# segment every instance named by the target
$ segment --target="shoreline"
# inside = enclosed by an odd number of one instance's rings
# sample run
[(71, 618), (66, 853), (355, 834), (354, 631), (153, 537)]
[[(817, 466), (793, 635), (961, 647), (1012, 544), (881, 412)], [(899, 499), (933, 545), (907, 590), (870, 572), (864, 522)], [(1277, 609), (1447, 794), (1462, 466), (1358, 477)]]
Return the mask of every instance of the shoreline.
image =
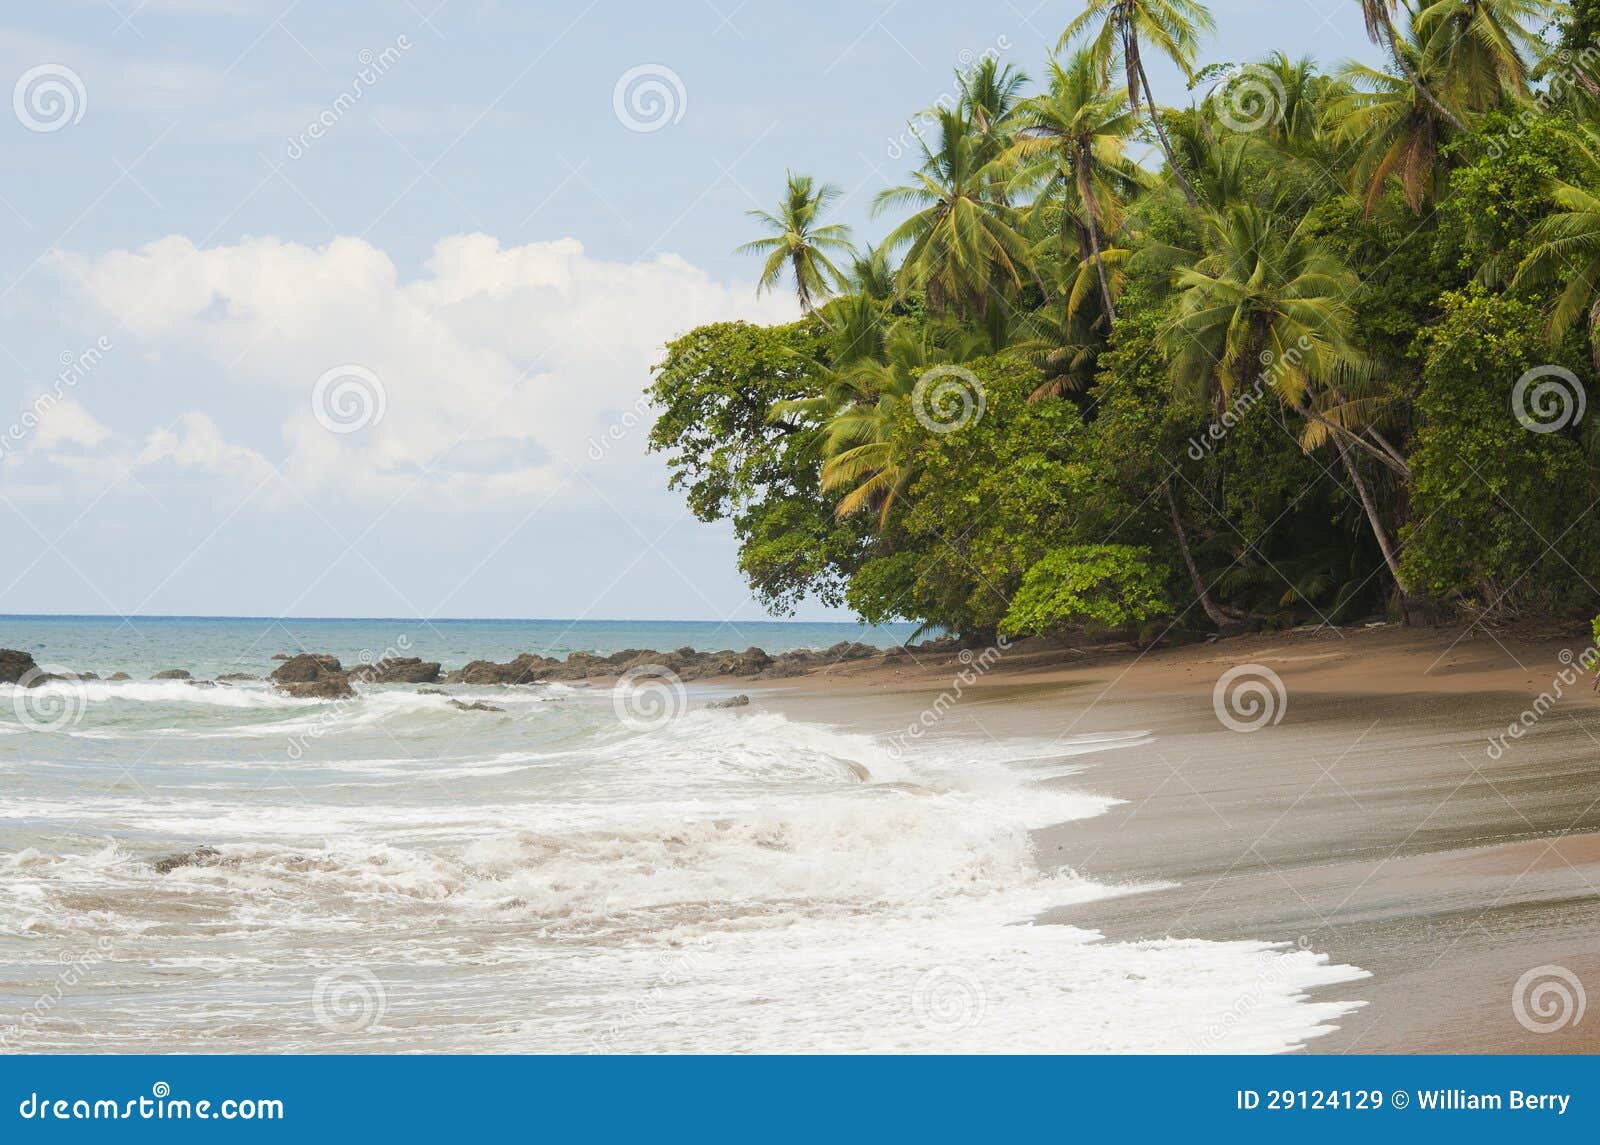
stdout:
[[(1522, 639), (1454, 630), (1379, 629), (1246, 636), (1140, 654), (1103, 652), (1062, 664), (1059, 656), (1022, 654), (978, 673), (958, 659), (887, 669), (853, 665), (791, 681), (749, 685), (755, 703), (883, 736), (951, 695), (927, 735), (1067, 743), (1098, 735), (1147, 730), (1147, 739), (1073, 759), (1084, 766), (1066, 785), (1123, 801), (1103, 815), (1044, 829), (1034, 835), (1040, 862), (1110, 885), (1171, 885), (1047, 911), (1036, 921), (1085, 927), (1117, 942), (1180, 938), (1289, 942), (1370, 972), (1368, 980), (1310, 992), (1313, 1003), (1356, 998), (1368, 1003), (1303, 1045), (1310, 1053), (1590, 1053), (1600, 1051), (1600, 1024), (1582, 1022), (1539, 1033), (1538, 971), (1555, 966), (1592, 987), (1600, 983), (1600, 956), (1591, 941), (1600, 906), (1600, 700), (1580, 679), (1495, 759), (1490, 738), (1536, 704), (1588, 642), (1550, 637)], [(1268, 667), (1282, 679), (1286, 698), (1280, 720), (1245, 734), (1223, 727), (1211, 703), (1221, 674), (1244, 663)], [(1519, 1021), (1513, 999), (1520, 983), (1530, 1025)]]
[[(1102, 814), (1030, 829), (1035, 859), (1046, 873), (1069, 872), (1124, 893), (1043, 907), (1034, 922), (1066, 924), (1132, 946), (1169, 939), (1288, 944), (1371, 976), (1302, 992), (1306, 1004), (1364, 1003), (1306, 1038), (1296, 1052), (1597, 1052), (1596, 1022), (1569, 1024), (1546, 1034), (1518, 1018), (1513, 996), (1526, 975), (1555, 966), (1591, 987), (1600, 982), (1600, 956), (1591, 943), (1600, 905), (1600, 703), (1585, 678), (1556, 687), (1584, 661), (1587, 642), (1551, 635), (1518, 638), (1463, 630), (1372, 628), (1249, 635), (1155, 650), (1073, 649), (1034, 640), (978, 651), (940, 643), (906, 652), (841, 658), (793, 675), (714, 673), (693, 676), (679, 698), (684, 711), (743, 697), (740, 707), (868, 736), (894, 750), (916, 752), (919, 740), (975, 756), (1014, 752), (1018, 761), (1067, 760), (1044, 785), (1115, 802)], [(1235, 730), (1218, 714), (1216, 683), (1242, 667), (1278, 680), (1283, 692), (1260, 691), (1267, 718), (1239, 707), (1228, 715), (1254, 730)], [(609, 657), (581, 656), (579, 687), (611, 685), (634, 659), (659, 660), (663, 654), (632, 649)], [(532, 697), (538, 686), (481, 686), (536, 659), (520, 657), (506, 665), (487, 664), (460, 695)], [(385, 662), (402, 676), (420, 662), (399, 658), (349, 666), (354, 682), (414, 686), (420, 681), (363, 676)], [(1536, 718), (1495, 755), (1493, 737), (1529, 712)], [(687, 661), (706, 665), (724, 653), (693, 654)]]

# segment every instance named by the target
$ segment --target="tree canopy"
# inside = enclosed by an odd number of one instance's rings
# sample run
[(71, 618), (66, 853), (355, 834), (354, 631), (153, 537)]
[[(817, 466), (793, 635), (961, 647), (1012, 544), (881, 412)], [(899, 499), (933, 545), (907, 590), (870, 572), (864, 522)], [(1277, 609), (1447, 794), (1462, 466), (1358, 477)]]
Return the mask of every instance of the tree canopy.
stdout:
[[(669, 344), (648, 393), (660, 413), (650, 439), (699, 518), (733, 522), (743, 571), (760, 599), (782, 614), (809, 598), (851, 606), (867, 620), (909, 619), (977, 640), (1012, 634), (1339, 623), (1369, 616), (1590, 616), (1600, 608), (1600, 545), (1586, 515), (1600, 498), (1599, 435), (1589, 409), (1600, 343), (1600, 5), (1532, 0), (1363, 0), (1347, 10), (1385, 56), (1375, 67), (1279, 51), (1255, 62), (1205, 62), (1211, 14), (1196, 0), (1090, 0), (1034, 75), (986, 58), (957, 75), (959, 99), (917, 116), (912, 170), (873, 199), (879, 241), (862, 249), (830, 214), (840, 204), (834, 187), (792, 172), (775, 212), (757, 212), (762, 289), (789, 282), (803, 316), (788, 325), (712, 324)], [(1159, 105), (1142, 57), (1153, 50), (1174, 62), (1193, 84), (1186, 106)]]

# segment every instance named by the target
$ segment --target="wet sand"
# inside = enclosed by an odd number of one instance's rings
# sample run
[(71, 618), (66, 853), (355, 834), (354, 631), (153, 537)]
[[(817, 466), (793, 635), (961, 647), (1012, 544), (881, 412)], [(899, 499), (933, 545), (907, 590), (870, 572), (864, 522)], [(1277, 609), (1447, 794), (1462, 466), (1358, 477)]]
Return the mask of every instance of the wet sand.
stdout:
[[(1072, 868), (1100, 883), (1173, 886), (1052, 911), (1042, 919), (1098, 929), (1109, 939), (1250, 938), (1295, 942), (1372, 972), (1373, 978), (1339, 990), (1369, 1003), (1306, 1047), (1313, 1052), (1593, 1052), (1600, 1048), (1600, 1014), (1540, 1034), (1519, 1020), (1512, 1001), (1519, 979), (1541, 967), (1558, 966), (1600, 990), (1600, 705), (1587, 679), (1553, 688), (1586, 639), (1515, 640), (1476, 632), (1380, 629), (1248, 637), (1140, 655), (1018, 652), (978, 670), (953, 658), (894, 666), (855, 666), (754, 692), (755, 703), (892, 738), (926, 711), (938, 710), (926, 736), (1067, 738), (1148, 729), (1150, 742), (1078, 758), (1087, 770), (1062, 782), (1126, 801), (1104, 815), (1039, 832), (1040, 861)], [(1222, 672), (1246, 663), (1267, 666), (1282, 679), (1287, 699), (1280, 721), (1244, 733), (1224, 727), (1213, 708), (1213, 687)], [(1543, 693), (1551, 698), (1527, 732), (1494, 757), (1489, 743)], [(1524, 1012), (1538, 1025), (1538, 997), (1527, 996)]]

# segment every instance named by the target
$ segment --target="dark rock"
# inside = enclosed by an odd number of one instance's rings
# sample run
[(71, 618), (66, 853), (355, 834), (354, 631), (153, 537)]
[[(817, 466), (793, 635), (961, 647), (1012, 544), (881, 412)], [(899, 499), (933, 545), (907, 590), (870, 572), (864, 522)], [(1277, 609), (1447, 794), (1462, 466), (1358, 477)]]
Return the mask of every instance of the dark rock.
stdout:
[(346, 675), (342, 673), (330, 673), (319, 679), (310, 681), (279, 682), (276, 687), (280, 693), (293, 698), (336, 699), (348, 698), (356, 695)]
[(163, 875), (181, 867), (207, 865), (213, 865), (220, 857), (220, 853), (217, 849), (207, 846), (201, 846), (187, 852), (175, 853), (155, 860), (153, 865), (156, 872)]
[(879, 654), (879, 650), (871, 646), (858, 642), (842, 641), (827, 649), (822, 655), (825, 660), (836, 663), (842, 661), (857, 660), (872, 657)]
[(126, 681), (132, 680), (128, 673), (119, 671), (111, 675), (108, 679), (115, 682)]
[(272, 672), (269, 676), (282, 694), (297, 698), (340, 699), (355, 695), (348, 675), (344, 672), (338, 659), (330, 655), (305, 653), (288, 659)]
[(448, 701), (449, 705), (460, 710), (465, 711), (504, 712), (504, 708), (479, 701), (469, 702), (464, 702), (458, 699), (452, 699)]
[(406, 683), (410, 684), (433, 683), (439, 679), (441, 665), (437, 662), (425, 662), (416, 657), (404, 658), (390, 657), (352, 668), (349, 673), (351, 679), (361, 682), (376, 683)]
[(513, 684), (533, 684), (551, 676), (561, 665), (560, 661), (530, 653), (522, 653), (510, 662), (502, 664), (486, 660), (474, 660), (463, 668), (448, 675), (447, 682), (480, 685)]
[(154, 680), (187, 680), (191, 678), (191, 674), (188, 670), (174, 668), (160, 671), (154, 674), (151, 678)]
[(194, 679), (186, 681), (193, 687), (200, 688), (212, 688), (217, 686), (215, 681), (199, 679)]
[(708, 704), (709, 709), (727, 709), (743, 707), (750, 705), (750, 697), (745, 694), (738, 694), (728, 698)]
[(273, 654), (271, 659), (279, 661), (286, 661), (292, 658), (290, 654), (284, 653)]
[(306, 683), (318, 681), (329, 675), (342, 674), (343, 670), (338, 658), (324, 654), (304, 653), (287, 659), (270, 673), (270, 679), (279, 684)]
[(221, 683), (227, 683), (243, 681), (253, 681), (260, 678), (252, 674), (242, 673), (229, 673), (220, 675), (216, 677), (216, 682)]
[(18, 683), (24, 675), (36, 670), (37, 666), (32, 655), (24, 651), (9, 649), (0, 649), (0, 683)]
[(432, 687), (425, 687), (417, 689), (417, 694), (422, 695), (449, 695), (444, 689)]

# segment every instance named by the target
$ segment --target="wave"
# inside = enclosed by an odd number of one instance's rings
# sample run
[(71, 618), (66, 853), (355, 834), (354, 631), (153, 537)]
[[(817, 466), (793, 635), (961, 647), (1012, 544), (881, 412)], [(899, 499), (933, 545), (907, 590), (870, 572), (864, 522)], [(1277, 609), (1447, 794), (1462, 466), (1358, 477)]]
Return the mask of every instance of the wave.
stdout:
[[(1085, 788), (1090, 755), (1147, 741), (1139, 731), (1005, 744), (941, 738), (897, 754), (881, 738), (793, 721), (769, 710), (694, 710), (649, 733), (622, 726), (603, 691), (521, 701), (504, 715), (455, 712), (442, 697), (376, 689), (337, 712), (340, 748), (289, 768), (206, 746), (205, 757), (138, 764), (134, 782), (59, 790), (60, 779), (0, 802), (0, 821), (48, 839), (93, 828), (116, 841), (73, 848), (24, 847), (0, 859), (0, 928), (71, 947), (109, 934), (136, 964), (184, 982), (226, 953), (274, 979), (299, 970), (276, 951), (317, 949), (430, 990), (445, 967), (499, 1031), (494, 1044), (455, 1041), (459, 1010), (430, 1016), (415, 1035), (437, 1049), (972, 1050), (1286, 1049), (1317, 1033), (1349, 1004), (1305, 1004), (1306, 989), (1361, 976), (1309, 952), (1258, 943), (1104, 943), (1094, 931), (1029, 923), (1048, 908), (1152, 888), (1102, 885), (1071, 871), (1043, 871), (1035, 853), (1035, 828), (1100, 815), (1119, 801)], [(327, 1045), (298, 1016), (262, 1014), (274, 1049)], [(203, 736), (281, 735), (313, 717), (296, 711), (266, 724), (189, 730)], [(157, 874), (153, 857), (207, 844), (203, 861)], [(558, 1004), (523, 1006), (507, 1021), (504, 992), (536, 990)], [(166, 1013), (140, 1036), (181, 1026), (182, 1013)], [(445, 728), (439, 749), (404, 750)], [(136, 995), (166, 998), (145, 980)]]

